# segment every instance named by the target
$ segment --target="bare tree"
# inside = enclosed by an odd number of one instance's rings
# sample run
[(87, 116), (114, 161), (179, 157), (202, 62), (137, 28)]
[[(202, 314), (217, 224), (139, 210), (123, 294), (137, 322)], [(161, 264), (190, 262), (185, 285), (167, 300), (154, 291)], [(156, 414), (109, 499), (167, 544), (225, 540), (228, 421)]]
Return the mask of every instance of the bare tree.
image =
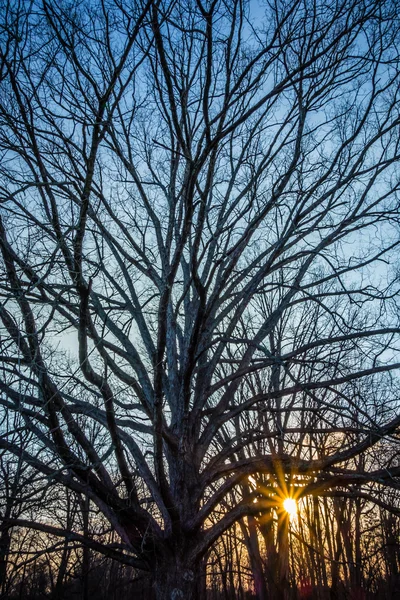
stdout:
[[(400, 466), (395, 457), (400, 419), (398, 412), (398, 280), (394, 261), (399, 243), (399, 6), (396, 0), (273, 1), (258, 5), (240, 0), (119, 2), (115, 0), (18, 3), (11, 0), (2, 6), (0, 126), (1, 175), (1, 356), (4, 374), (0, 399), (4, 411), (18, 411), (37, 446), (21, 450), (5, 431), (0, 446), (46, 476), (87, 498), (103, 513), (122, 541), (117, 548), (76, 530), (67, 536), (122, 562), (152, 572), (158, 598), (193, 598), (199, 565), (212, 544), (237, 521), (280, 506), (285, 494), (316, 495), (354, 487), (377, 495), (381, 486), (399, 487)], [(30, 526), (64, 537), (67, 531), (33, 519)], [(250, 475), (264, 484), (246, 492)]]
[[(14, 527), (19, 520), (24, 519), (31, 520), (39, 515), (45, 499), (51, 496), (49, 481), (22, 459), (21, 455), (17, 457), (3, 449), (0, 454), (0, 598), (10, 598), (10, 591), (18, 576), (18, 572), (21, 568), (21, 545), (18, 541), (23, 537), (19, 534), (18, 527)], [(2, 423), (2, 429), (10, 442), (22, 449), (35, 447), (35, 442), (30, 431), (25, 431), (21, 424), (20, 415), (11, 412)]]

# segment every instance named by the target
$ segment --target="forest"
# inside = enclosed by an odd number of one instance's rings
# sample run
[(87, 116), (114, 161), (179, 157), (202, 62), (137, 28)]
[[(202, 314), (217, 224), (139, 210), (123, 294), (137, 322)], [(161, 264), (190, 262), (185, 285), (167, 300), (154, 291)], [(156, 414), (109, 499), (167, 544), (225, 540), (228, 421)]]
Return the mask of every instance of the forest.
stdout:
[(394, 600), (400, 597), (400, 268), (400, 0), (0, 0), (0, 598), (12, 600)]

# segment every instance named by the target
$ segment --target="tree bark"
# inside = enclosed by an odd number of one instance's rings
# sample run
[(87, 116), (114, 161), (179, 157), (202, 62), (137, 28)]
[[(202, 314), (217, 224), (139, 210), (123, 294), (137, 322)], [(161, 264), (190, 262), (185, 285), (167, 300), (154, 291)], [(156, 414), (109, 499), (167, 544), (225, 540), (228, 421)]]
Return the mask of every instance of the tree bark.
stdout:
[(154, 588), (156, 600), (197, 600), (197, 577), (198, 573), (195, 565), (187, 564), (183, 558), (172, 557), (158, 562), (154, 572)]

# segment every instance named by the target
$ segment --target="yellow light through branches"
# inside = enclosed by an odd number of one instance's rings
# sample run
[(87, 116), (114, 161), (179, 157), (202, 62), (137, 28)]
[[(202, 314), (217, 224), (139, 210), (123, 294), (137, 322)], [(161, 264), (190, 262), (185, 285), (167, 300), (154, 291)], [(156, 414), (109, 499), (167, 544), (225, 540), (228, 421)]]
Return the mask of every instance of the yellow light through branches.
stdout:
[(292, 498), (286, 498), (283, 503), (283, 506), (287, 513), (292, 517), (294, 517), (297, 513), (297, 505), (296, 501)]

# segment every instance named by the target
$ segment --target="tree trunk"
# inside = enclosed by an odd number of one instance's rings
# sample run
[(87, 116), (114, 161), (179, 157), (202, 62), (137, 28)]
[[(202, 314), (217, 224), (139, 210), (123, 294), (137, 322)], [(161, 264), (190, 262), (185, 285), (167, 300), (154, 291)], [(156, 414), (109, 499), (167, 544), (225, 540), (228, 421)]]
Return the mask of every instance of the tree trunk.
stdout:
[[(89, 582), (90, 560), (90, 551), (89, 547), (84, 545), (82, 549), (82, 600), (89, 600)], [(81, 498), (81, 507), (83, 526), (83, 533), (85, 537), (89, 537), (89, 498)]]
[(7, 564), (10, 547), (11, 540), (10, 529), (7, 525), (1, 525), (0, 528), (0, 594), (2, 598), (5, 593), (6, 584)]
[(277, 581), (278, 557), (275, 538), (275, 529), (273, 517), (273, 513), (271, 509), (267, 509), (260, 523), (260, 530), (264, 539), (266, 550), (266, 561), (265, 572), (268, 595), (268, 597), (272, 599), (277, 597)]
[(182, 558), (177, 558), (172, 556), (171, 558), (157, 561), (157, 566), (154, 572), (154, 588), (156, 600), (196, 600), (197, 594), (197, 579), (198, 573), (195, 566), (186, 564)]
[(290, 592), (289, 575), (289, 518), (286, 512), (281, 509), (278, 513), (278, 591), (276, 598), (278, 600), (288, 600)]
[(67, 572), (68, 562), (70, 554), (69, 542), (67, 538), (64, 544), (57, 575), (56, 583), (53, 596), (53, 600), (63, 600), (64, 596), (64, 584), (66, 572)]
[(266, 584), (260, 552), (256, 522), (254, 517), (251, 516), (247, 518), (248, 535), (244, 523), (241, 524), (246, 537), (245, 537), (253, 578), (255, 592), (257, 600), (267, 600), (268, 596)]

